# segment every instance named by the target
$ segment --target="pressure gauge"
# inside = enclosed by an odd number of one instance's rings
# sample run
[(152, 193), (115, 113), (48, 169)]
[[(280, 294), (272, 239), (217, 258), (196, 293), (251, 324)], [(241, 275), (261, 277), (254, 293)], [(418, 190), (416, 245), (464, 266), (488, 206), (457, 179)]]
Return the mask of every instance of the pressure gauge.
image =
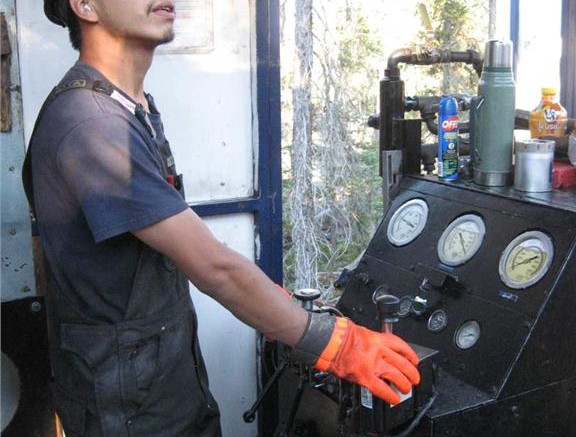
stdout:
[(412, 304), (412, 300), (411, 296), (405, 296), (400, 299), (400, 300), (398, 313), (399, 317), (403, 317), (407, 316), (410, 312)]
[(429, 210), (426, 202), (420, 199), (412, 199), (401, 205), (393, 214), (388, 224), (387, 233), (388, 240), (395, 246), (403, 246), (411, 242), (422, 232), (426, 224)]
[(455, 334), (454, 340), (456, 345), (459, 349), (465, 350), (469, 349), (475, 345), (480, 337), (481, 331), (480, 324), (474, 320), (470, 320), (463, 323), (457, 330)]
[(448, 320), (445, 311), (440, 309), (433, 312), (430, 316), (428, 320), (427, 325), (428, 329), (432, 332), (439, 332), (443, 330), (447, 325)]
[(502, 280), (508, 287), (516, 289), (523, 289), (533, 285), (539, 281), (548, 271), (553, 259), (554, 249), (552, 241), (550, 237), (541, 231), (529, 231), (523, 233), (512, 240), (501, 255), (499, 265), (499, 272)]
[(438, 255), (442, 263), (449, 266), (457, 266), (463, 264), (473, 257), (479, 249), (485, 236), (485, 225), (483, 220), (480, 216), (473, 214), (467, 214), (457, 218), (451, 222), (441, 235), (437, 248)]

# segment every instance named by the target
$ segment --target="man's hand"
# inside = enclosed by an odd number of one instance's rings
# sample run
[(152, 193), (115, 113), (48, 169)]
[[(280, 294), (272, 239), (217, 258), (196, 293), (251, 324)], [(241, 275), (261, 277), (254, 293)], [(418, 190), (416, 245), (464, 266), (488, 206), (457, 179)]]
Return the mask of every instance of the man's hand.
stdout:
[[(314, 349), (323, 344), (325, 345), (313, 363), (315, 368), (322, 371), (327, 371), (341, 378), (365, 387), (374, 395), (391, 404), (397, 404), (400, 400), (400, 395), (390, 387), (391, 383), (403, 393), (408, 393), (412, 386), (420, 383), (420, 376), (416, 367), (419, 358), (409, 345), (398, 337), (392, 334), (374, 332), (358, 325), (345, 318), (314, 315), (304, 335), (295, 348), (297, 356), (302, 353), (309, 358), (314, 355)], [(326, 343), (326, 333), (331, 330), (328, 342)]]

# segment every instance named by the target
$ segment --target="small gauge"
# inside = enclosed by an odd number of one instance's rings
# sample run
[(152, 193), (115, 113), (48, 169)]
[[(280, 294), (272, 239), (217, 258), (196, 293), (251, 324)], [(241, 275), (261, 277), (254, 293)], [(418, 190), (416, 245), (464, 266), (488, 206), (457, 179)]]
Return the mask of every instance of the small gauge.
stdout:
[(481, 331), (480, 324), (474, 320), (470, 320), (463, 323), (457, 330), (455, 334), (454, 340), (456, 345), (459, 349), (467, 350), (474, 346), (480, 338)]
[(430, 316), (428, 320), (427, 325), (428, 329), (433, 332), (439, 332), (443, 330), (447, 325), (448, 320), (445, 311), (441, 310), (435, 310)]
[(413, 199), (404, 203), (395, 211), (390, 220), (387, 229), (387, 235), (389, 242), (395, 246), (403, 246), (414, 240), (423, 230), (426, 224), (429, 210), (426, 202), (420, 199)]
[(539, 281), (545, 275), (549, 269), (553, 259), (554, 249), (552, 241), (550, 237), (541, 231), (528, 231), (518, 236), (511, 241), (502, 254), (499, 263), (499, 271), (501, 279), (508, 287), (516, 289), (523, 289), (533, 285)]
[(404, 317), (410, 313), (412, 304), (412, 300), (411, 296), (405, 296), (400, 299), (400, 301), (398, 315), (400, 317)]
[(442, 263), (449, 266), (455, 266), (462, 265), (474, 256), (479, 249), (483, 241), (486, 231), (484, 221), (480, 216), (473, 214), (467, 214), (457, 218), (451, 222), (442, 234), (439, 240), (437, 248), (438, 255)]

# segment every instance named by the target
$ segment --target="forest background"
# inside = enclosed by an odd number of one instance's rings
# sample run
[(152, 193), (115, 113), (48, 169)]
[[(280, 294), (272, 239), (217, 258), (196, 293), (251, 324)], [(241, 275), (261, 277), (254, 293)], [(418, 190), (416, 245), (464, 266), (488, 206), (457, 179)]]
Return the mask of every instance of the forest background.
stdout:
[[(384, 212), (378, 153), (377, 132), (367, 126), (368, 116), (378, 112), (378, 89), (388, 57), (395, 49), (422, 45), (454, 50), (474, 49), (482, 52), (485, 41), (495, 36), (496, 1), (492, 0), (407, 0), (400, 2), (388, 0), (282, 0), (281, 6), (282, 135), (283, 167), (284, 284), (289, 289), (316, 288), (322, 291), (324, 300), (336, 299), (338, 294), (333, 285), (344, 268), (351, 268), (368, 244)], [(471, 67), (461, 64), (427, 66), (407, 66), (401, 64), (401, 76), (405, 83), (407, 96), (419, 95), (474, 94), (477, 87), (478, 77)]]

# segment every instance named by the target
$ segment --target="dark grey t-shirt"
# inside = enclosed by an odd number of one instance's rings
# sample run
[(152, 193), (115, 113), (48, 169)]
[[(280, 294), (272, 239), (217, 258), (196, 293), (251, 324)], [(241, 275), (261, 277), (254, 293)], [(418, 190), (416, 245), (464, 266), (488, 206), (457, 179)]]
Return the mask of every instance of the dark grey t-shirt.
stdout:
[[(184, 211), (188, 206), (183, 198), (165, 179), (161, 172), (161, 156), (157, 146), (164, 140), (160, 114), (149, 114), (157, 136), (156, 141), (136, 117), (120, 103), (104, 93), (79, 88), (62, 92), (47, 108), (31, 140), (35, 206), (43, 248), (57, 285), (89, 317), (112, 323), (122, 320), (128, 303), (142, 243), (129, 233)], [(88, 65), (77, 62), (62, 80), (85, 79), (103, 80), (103, 76)]]

